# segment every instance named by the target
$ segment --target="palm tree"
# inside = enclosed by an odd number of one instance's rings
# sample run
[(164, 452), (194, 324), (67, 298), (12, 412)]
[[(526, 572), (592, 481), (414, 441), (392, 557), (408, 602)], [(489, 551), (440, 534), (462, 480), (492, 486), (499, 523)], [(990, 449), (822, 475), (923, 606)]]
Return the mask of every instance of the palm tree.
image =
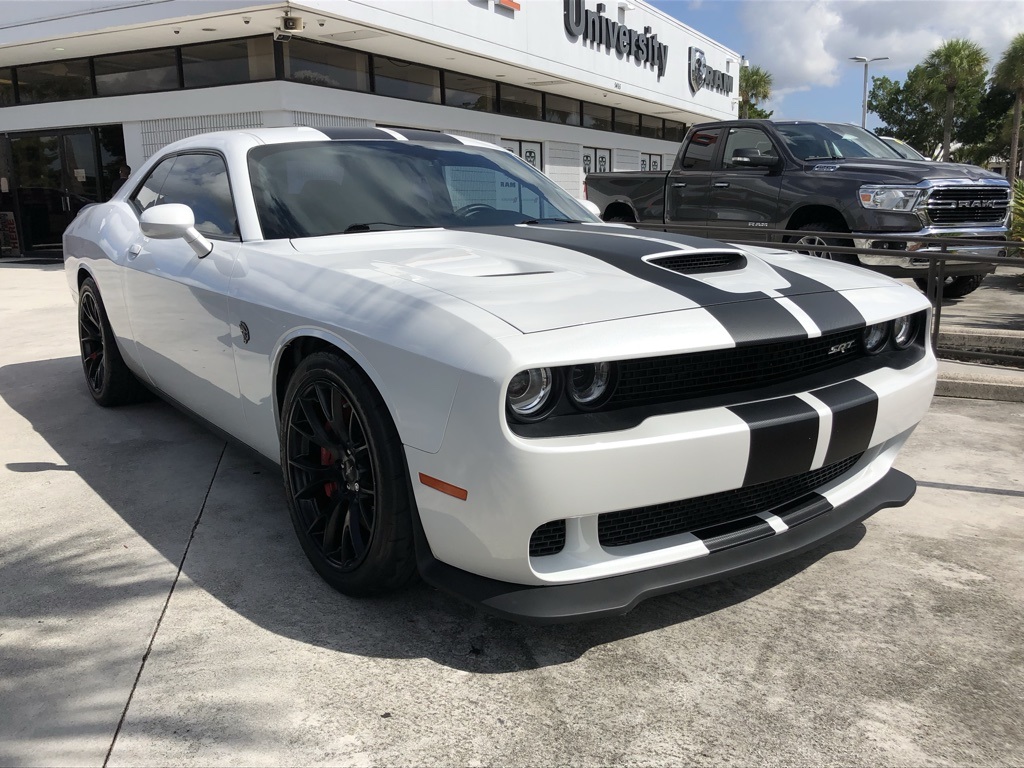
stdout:
[(984, 75), (984, 71), (988, 61), (988, 56), (978, 44), (966, 39), (953, 39), (944, 43), (929, 54), (922, 65), (927, 78), (937, 90), (944, 90), (945, 98), (942, 155), (942, 160), (948, 162), (950, 158), (950, 150), (955, 96), (958, 90), (962, 90)]
[(1024, 31), (1015, 36), (993, 71), (993, 80), (999, 86), (1015, 93), (1010, 150), (1010, 157), (1008, 177), (1012, 186), (1018, 175), (1019, 159), (1019, 143), (1021, 127), (1022, 109), (1024, 105)]
[(739, 82), (740, 116), (744, 119), (748, 117), (750, 106), (769, 99), (772, 92), (773, 79), (771, 74), (759, 66), (741, 67)]

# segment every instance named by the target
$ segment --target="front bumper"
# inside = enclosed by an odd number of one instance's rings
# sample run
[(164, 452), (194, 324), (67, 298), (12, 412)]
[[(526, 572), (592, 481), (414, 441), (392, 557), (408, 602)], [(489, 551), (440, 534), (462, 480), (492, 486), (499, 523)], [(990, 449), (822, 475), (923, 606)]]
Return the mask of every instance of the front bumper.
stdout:
[[(860, 264), (892, 277), (918, 277), (927, 275), (930, 262), (929, 256), (943, 253), (943, 249), (929, 242), (923, 238), (940, 238), (977, 240), (977, 245), (950, 245), (944, 252), (947, 258), (945, 269), (945, 275), (985, 275), (994, 271), (998, 261), (1006, 256), (1006, 229), (1001, 227), (958, 229), (928, 227), (917, 232), (873, 233), (853, 232), (855, 248), (893, 250), (893, 256), (869, 255), (858, 255)], [(989, 263), (970, 261), (956, 261), (957, 254), (977, 258), (993, 259)]]
[(432, 556), (421, 527), (417, 526), (417, 555), (420, 574), (426, 582), (473, 604), (493, 615), (521, 622), (541, 625), (618, 615), (628, 612), (642, 600), (736, 575), (786, 559), (812, 549), (883, 508), (904, 506), (917, 490), (915, 480), (891, 468), (877, 483), (851, 499), (834, 507), (823, 497), (817, 497), (788, 515), (793, 519), (803, 518), (781, 535), (775, 535), (726, 548), (701, 558), (592, 581), (544, 586), (530, 586), (499, 581), (467, 572), (441, 562)]

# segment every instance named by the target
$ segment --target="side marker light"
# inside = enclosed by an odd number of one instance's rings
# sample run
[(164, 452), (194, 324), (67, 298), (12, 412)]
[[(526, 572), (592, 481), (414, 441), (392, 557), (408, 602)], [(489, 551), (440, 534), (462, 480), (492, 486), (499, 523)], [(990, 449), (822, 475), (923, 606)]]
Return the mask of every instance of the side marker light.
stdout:
[(468, 496), (468, 491), (459, 487), (430, 476), (423, 473), (419, 473), (419, 478), (421, 483), (429, 487), (456, 498), (465, 501)]

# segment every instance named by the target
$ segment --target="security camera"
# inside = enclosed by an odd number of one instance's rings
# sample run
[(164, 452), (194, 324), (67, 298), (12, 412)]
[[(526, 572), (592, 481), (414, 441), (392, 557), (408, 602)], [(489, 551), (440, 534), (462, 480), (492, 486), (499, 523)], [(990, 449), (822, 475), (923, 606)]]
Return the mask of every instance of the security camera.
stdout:
[(251, 17), (247, 16), (243, 16), (245, 17), (242, 17), (242, 20), (245, 25), (249, 25), (251, 22)]
[(176, 28), (174, 29), (173, 30), (173, 34), (178, 35), (180, 34), (181, 30), (177, 28)]
[(274, 30), (273, 35), (273, 40), (279, 42), (285, 42), (289, 41), (292, 37), (291, 32), (287, 32), (282, 30), (279, 28)]
[(318, 26), (322, 28), (325, 27), (325, 23), (326, 23), (325, 19), (317, 19), (317, 22)]

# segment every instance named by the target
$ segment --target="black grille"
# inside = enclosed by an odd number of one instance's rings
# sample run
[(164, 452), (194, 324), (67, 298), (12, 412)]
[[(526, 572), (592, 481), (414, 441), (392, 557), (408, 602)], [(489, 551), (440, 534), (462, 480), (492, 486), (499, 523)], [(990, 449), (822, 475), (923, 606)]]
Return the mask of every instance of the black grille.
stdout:
[(862, 453), (830, 465), (795, 476), (695, 498), (603, 514), (599, 515), (599, 541), (602, 546), (611, 547), (637, 543), (705, 528), (795, 504), (818, 488), (848, 472), (857, 463)]
[(723, 394), (768, 386), (826, 370), (863, 356), (862, 329), (853, 329), (812, 338), (726, 349), (623, 361), (619, 363), (619, 377), (616, 389), (608, 404), (610, 408), (650, 404), (703, 396)]
[(689, 274), (735, 270), (742, 269), (746, 264), (746, 259), (742, 254), (725, 252), (721, 253), (699, 253), (671, 256), (648, 260), (650, 264), (682, 274)]
[(938, 224), (978, 223), (983, 222), (998, 223), (1002, 221), (1009, 205), (1009, 194), (1004, 187), (962, 187), (938, 188), (932, 191), (926, 202), (925, 207), (931, 222)]
[(529, 552), (530, 556), (534, 557), (557, 554), (565, 547), (566, 525), (564, 518), (548, 522), (538, 527), (531, 536)]

